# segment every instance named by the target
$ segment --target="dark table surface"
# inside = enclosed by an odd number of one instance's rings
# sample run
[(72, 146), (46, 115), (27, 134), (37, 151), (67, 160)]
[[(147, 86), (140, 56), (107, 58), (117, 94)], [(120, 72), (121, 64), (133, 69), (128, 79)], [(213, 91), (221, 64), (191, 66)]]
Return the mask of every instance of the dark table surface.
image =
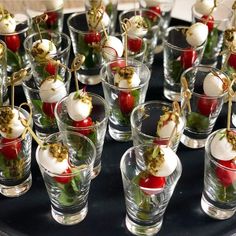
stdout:
[[(26, 235), (39, 236), (62, 236), (66, 235), (71, 236), (93, 236), (97, 235), (102, 236), (116, 236), (131, 235), (125, 227), (125, 204), (121, 177), (119, 165), (121, 157), (126, 150), (132, 146), (132, 142), (122, 143), (116, 142), (107, 134), (105, 140), (102, 158), (102, 172), (92, 182), (89, 197), (88, 213), (85, 219), (79, 224), (72, 226), (63, 226), (54, 221), (51, 215), (49, 199), (38, 167), (34, 156), (36, 145), (34, 142), (32, 153), (32, 171), (33, 183), (31, 189), (25, 194), (17, 198), (6, 198), (0, 194), (0, 236), (21, 236)], [(236, 235), (236, 215), (228, 220), (222, 221), (214, 220), (205, 215), (201, 209), (200, 202), (203, 185), (204, 159), (204, 149), (192, 150), (180, 144), (177, 153), (183, 165), (183, 172), (171, 199), (164, 216), (163, 225), (158, 235), (163, 236), (214, 236), (218, 235), (223, 236)], [(156, 55), (152, 70), (152, 74), (146, 100), (165, 100), (163, 93), (163, 53)], [(226, 127), (226, 103), (214, 128)], [(87, 87), (88, 91), (95, 92), (103, 96), (101, 84)], [(20, 86), (16, 90), (16, 100), (19, 102), (25, 100), (22, 89)], [(172, 19), (171, 24), (174, 25), (187, 23)], [(66, 25), (64, 31), (68, 32)]]

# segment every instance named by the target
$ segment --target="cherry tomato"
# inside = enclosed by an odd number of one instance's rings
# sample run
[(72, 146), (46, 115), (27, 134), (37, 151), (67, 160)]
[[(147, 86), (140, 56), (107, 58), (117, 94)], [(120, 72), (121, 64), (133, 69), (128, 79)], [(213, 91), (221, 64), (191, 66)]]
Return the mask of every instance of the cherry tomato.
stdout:
[(20, 46), (20, 39), (19, 35), (15, 34), (16, 35), (5, 36), (5, 42), (7, 46), (7, 48), (14, 52), (17, 52), (19, 50)]
[(125, 60), (121, 59), (114, 61), (110, 63), (110, 67), (112, 71), (113, 69), (115, 72), (117, 68), (122, 68), (126, 66)]
[[(161, 15), (161, 10), (159, 5), (155, 6), (152, 6), (148, 8), (148, 9), (153, 11), (158, 14)], [(150, 20), (154, 20), (156, 16), (156, 15), (150, 12), (148, 12), (147, 15)]]
[(17, 158), (20, 151), (21, 151), (22, 147), (21, 140), (19, 138), (13, 139), (2, 138), (1, 143), (4, 144), (8, 144), (9, 142), (9, 145), (4, 146), (0, 148), (0, 153), (2, 153), (7, 160), (13, 160)]
[(160, 191), (160, 189), (164, 188), (164, 187), (166, 183), (165, 177), (157, 177), (150, 174), (144, 177), (141, 177), (139, 181), (139, 185), (145, 193), (149, 195), (154, 194)]
[[(88, 117), (83, 120), (79, 121), (73, 121), (73, 126), (76, 127), (81, 128), (85, 128), (93, 125), (93, 122), (91, 117)], [(90, 134), (93, 131), (90, 129), (85, 129), (83, 130), (79, 130), (78, 132), (86, 136)]]
[(56, 73), (56, 67), (52, 62), (48, 62), (45, 67), (45, 71), (46, 71), (51, 75), (55, 75)]
[(53, 103), (49, 103), (43, 102), (42, 109), (45, 114), (52, 119), (53, 119), (55, 118), (54, 111), (56, 103), (57, 102)]
[(63, 184), (66, 184), (70, 182), (72, 178), (72, 176), (70, 175), (72, 172), (70, 168), (67, 169), (67, 170), (63, 172), (60, 176), (55, 177), (56, 182)]
[(184, 69), (187, 69), (193, 66), (193, 64), (195, 61), (197, 57), (197, 52), (193, 49), (190, 48), (189, 50), (185, 51), (182, 52), (180, 59), (181, 64)]
[(55, 12), (48, 12), (46, 13), (48, 17), (47, 21), (46, 19), (46, 24), (47, 24), (49, 28), (53, 26), (57, 23), (58, 19), (58, 14)]
[[(216, 175), (222, 184), (223, 186), (227, 187), (232, 184), (232, 183), (236, 181), (236, 175), (235, 171), (232, 171), (224, 169), (220, 167), (216, 167)], [(236, 165), (234, 161), (233, 160), (225, 161), (219, 160), (218, 163), (223, 166), (227, 168), (233, 169), (236, 170)]]
[(153, 141), (154, 144), (161, 145), (167, 145), (169, 141), (168, 139), (157, 138), (156, 137)]
[(203, 15), (201, 18), (201, 22), (205, 24), (206, 20), (208, 19), (207, 23), (206, 24), (208, 28), (208, 31), (209, 33), (213, 30), (214, 26), (214, 17), (213, 16), (209, 16), (209, 19), (207, 15)]
[(98, 43), (101, 41), (101, 34), (99, 32), (93, 31), (88, 32), (86, 35), (85, 33), (84, 40), (87, 44)]
[(202, 115), (207, 116), (208, 116), (216, 110), (218, 102), (217, 103), (217, 99), (209, 99), (205, 96), (201, 96), (203, 97), (200, 97), (197, 104), (198, 110)]
[(128, 38), (127, 45), (129, 50), (136, 53), (140, 51), (142, 47), (142, 42), (143, 42), (141, 38)]
[(129, 92), (120, 92), (118, 97), (119, 105), (121, 112), (125, 114), (129, 114), (133, 109), (135, 104), (135, 99), (133, 95)]
[(228, 60), (228, 65), (232, 67), (232, 68), (236, 70), (236, 54), (231, 54)]

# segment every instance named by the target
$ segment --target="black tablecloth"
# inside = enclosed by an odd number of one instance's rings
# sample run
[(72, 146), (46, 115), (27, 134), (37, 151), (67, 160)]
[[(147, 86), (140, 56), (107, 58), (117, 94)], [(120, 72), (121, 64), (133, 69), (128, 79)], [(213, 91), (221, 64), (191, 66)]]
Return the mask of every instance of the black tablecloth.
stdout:
[[(102, 172), (92, 181), (89, 197), (88, 214), (82, 222), (73, 226), (63, 226), (55, 222), (51, 216), (49, 199), (38, 167), (34, 156), (36, 144), (34, 142), (32, 153), (32, 169), (33, 183), (31, 189), (25, 194), (18, 198), (7, 198), (0, 195), (0, 236), (8, 235), (13, 236), (31, 235), (70, 236), (93, 236), (97, 235), (102, 236), (118, 236), (131, 235), (125, 227), (125, 204), (121, 176), (119, 166), (120, 160), (122, 155), (128, 148), (132, 146), (132, 142), (122, 143), (116, 142), (107, 134), (105, 139), (104, 148), (102, 156)], [(162, 228), (158, 235), (163, 236), (209, 236), (214, 235), (229, 236), (236, 232), (236, 215), (229, 220), (221, 221), (215, 220), (210, 218), (202, 212), (200, 202), (203, 185), (204, 157), (204, 149), (192, 150), (180, 144), (177, 153), (183, 165), (183, 172), (168, 206), (165, 214)], [(156, 55), (152, 70), (152, 74), (146, 100), (164, 100), (163, 91), (163, 59), (162, 54)], [(215, 129), (222, 127), (226, 127), (226, 103), (222, 112), (216, 123)], [(101, 84), (94, 86), (87, 86), (87, 90), (93, 92), (103, 95)], [(18, 103), (24, 99), (22, 87), (16, 88), (16, 99)], [(171, 24), (185, 24), (183, 22), (172, 19)], [(69, 32), (68, 31), (65, 24), (65, 32)]]

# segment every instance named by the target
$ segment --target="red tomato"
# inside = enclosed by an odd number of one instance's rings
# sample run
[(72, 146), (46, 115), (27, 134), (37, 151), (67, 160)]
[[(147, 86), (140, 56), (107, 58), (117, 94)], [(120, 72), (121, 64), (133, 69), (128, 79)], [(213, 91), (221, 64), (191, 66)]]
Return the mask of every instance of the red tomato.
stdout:
[(56, 67), (52, 62), (48, 62), (46, 66), (45, 67), (45, 71), (46, 71), (51, 75), (55, 75), (56, 73)]
[(54, 111), (56, 103), (57, 102), (53, 103), (49, 103), (43, 102), (42, 109), (45, 114), (52, 119), (53, 119), (55, 118)]
[(160, 191), (160, 189), (164, 188), (164, 187), (166, 183), (165, 177), (157, 177), (150, 174), (147, 176), (142, 178), (142, 176), (139, 181), (139, 186), (145, 189), (142, 189), (145, 193), (149, 195), (154, 194)]
[[(83, 120), (79, 121), (73, 121), (73, 126), (76, 127), (81, 128), (85, 128), (93, 125), (93, 122), (91, 117), (88, 117)], [(90, 129), (85, 129), (83, 130), (79, 130), (78, 132), (86, 136), (90, 134), (93, 131)]]
[(7, 48), (14, 52), (17, 52), (19, 50), (20, 46), (20, 39), (19, 35), (15, 34), (16, 35), (5, 36), (5, 42), (7, 46)]
[[(217, 167), (216, 170), (216, 175), (222, 184), (223, 186), (227, 187), (233, 183), (235, 180), (236, 182), (236, 172), (234, 171), (227, 170), (220, 167)], [(234, 170), (236, 170), (236, 165), (234, 161), (232, 160), (227, 161), (223, 161), (219, 160), (218, 162), (219, 164), (224, 166), (225, 167), (230, 168)]]
[(181, 55), (180, 60), (181, 63), (183, 68), (186, 69), (187, 69), (193, 66), (193, 64), (195, 61), (197, 57), (197, 52), (193, 49), (190, 48), (189, 50), (185, 51), (183, 51)]
[(231, 54), (228, 60), (228, 65), (232, 67), (232, 68), (236, 70), (236, 54)]
[(156, 137), (153, 141), (154, 144), (161, 145), (167, 145), (169, 141), (168, 139), (157, 138)]
[(136, 53), (140, 51), (142, 47), (142, 39), (140, 38), (128, 38), (127, 45), (129, 50)]
[(58, 14), (55, 12), (47, 12), (46, 14), (48, 15), (48, 19), (46, 20), (46, 24), (50, 27), (56, 24), (58, 20)]
[(208, 19), (207, 23), (206, 24), (208, 28), (208, 31), (209, 33), (213, 30), (214, 26), (214, 17), (213, 16), (209, 16), (209, 19), (207, 15), (203, 15), (201, 18), (201, 22), (205, 24), (206, 20)]
[(65, 184), (69, 183), (71, 181), (72, 177), (70, 174), (72, 173), (71, 169), (69, 167), (67, 170), (63, 172), (60, 176), (55, 177), (55, 179), (58, 183)]
[[(155, 6), (152, 6), (148, 8), (148, 9), (153, 11), (158, 14), (161, 15), (161, 10), (159, 5)], [(154, 20), (156, 16), (156, 15), (150, 12), (148, 12), (147, 15), (150, 20)]]
[(87, 44), (98, 43), (101, 41), (101, 34), (99, 32), (93, 31), (88, 32), (86, 35), (85, 33), (84, 40)]
[(205, 96), (201, 96), (203, 97), (200, 97), (197, 104), (198, 110), (202, 115), (207, 116), (208, 116), (216, 110), (218, 102), (217, 103), (217, 99), (207, 99), (207, 97)]
[[(12, 160), (17, 158), (20, 151), (21, 151), (22, 147), (21, 140), (19, 138), (13, 139), (2, 138), (1, 142), (2, 144), (6, 144), (8, 143), (10, 144), (5, 146), (4, 146), (0, 148), (0, 153), (2, 153), (7, 160)], [(13, 143), (9, 143), (10, 142), (11, 142)]]
[(125, 60), (121, 59), (119, 60), (117, 60), (110, 63), (110, 66), (111, 70), (115, 70), (115, 72), (117, 68), (122, 68), (126, 66), (126, 64)]
[(125, 114), (129, 114), (133, 109), (135, 104), (135, 99), (133, 95), (129, 92), (120, 92), (118, 97), (119, 105), (121, 112)]

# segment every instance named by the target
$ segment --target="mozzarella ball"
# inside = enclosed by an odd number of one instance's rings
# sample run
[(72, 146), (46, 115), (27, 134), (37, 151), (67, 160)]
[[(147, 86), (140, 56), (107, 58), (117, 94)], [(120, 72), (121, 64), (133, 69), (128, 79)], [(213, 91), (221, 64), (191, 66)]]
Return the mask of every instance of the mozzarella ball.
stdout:
[(161, 177), (166, 177), (172, 174), (175, 170), (177, 166), (177, 162), (178, 158), (175, 152), (169, 147), (160, 147), (161, 150), (164, 155), (164, 162), (161, 167), (158, 171), (156, 175), (156, 176)]
[(76, 121), (80, 121), (85, 119), (90, 115), (92, 108), (92, 104), (91, 100), (86, 94), (86, 97), (83, 97), (83, 94), (81, 98), (75, 98), (77, 92), (73, 92), (68, 96), (67, 103), (67, 110), (68, 114), (72, 120)]
[(105, 41), (102, 48), (102, 53), (105, 59), (109, 61), (115, 60), (118, 57), (122, 57), (124, 49), (124, 47), (122, 41), (118, 38), (114, 36), (108, 36), (108, 37)]
[(145, 0), (146, 5), (147, 9), (149, 7), (155, 6), (157, 6), (162, 2), (159, 0)]
[(40, 40), (35, 41), (32, 46), (32, 50), (31, 52), (32, 54), (36, 59), (43, 60), (47, 59), (48, 60), (53, 58), (56, 54), (57, 53), (57, 49), (54, 43), (51, 41), (47, 39), (42, 39), (42, 41)]
[(175, 127), (176, 123), (173, 121), (171, 120), (166, 123), (168, 124), (163, 125), (161, 128), (157, 129), (157, 133), (160, 138), (169, 138), (171, 135)]
[(62, 161), (58, 161), (49, 150), (49, 146), (44, 147), (46, 148), (39, 148), (38, 153), (38, 155), (36, 155), (37, 162), (47, 170), (53, 174), (61, 174), (66, 171), (69, 167), (68, 158), (63, 159)]
[[(25, 128), (22, 124), (19, 118), (19, 114), (18, 110), (14, 108), (12, 111), (13, 113), (13, 117), (8, 125), (9, 128), (11, 128), (11, 132), (3, 132), (1, 129), (0, 133), (4, 138), (13, 139), (20, 137), (25, 129)], [(24, 119), (26, 119), (26, 117), (21, 113), (20, 112), (20, 117)]]
[[(110, 24), (111, 22), (110, 18), (106, 12), (101, 8), (97, 11), (97, 15), (91, 14), (91, 12), (95, 12), (93, 10), (89, 11), (88, 12), (86, 15), (87, 21), (89, 28), (94, 29), (98, 31), (104, 30), (103, 29), (103, 25), (106, 29)], [(99, 20), (99, 24), (98, 22)]]
[[(14, 18), (12, 18), (10, 14), (5, 14), (7, 15), (4, 15), (3, 19), (1, 19), (0, 24), (0, 33), (3, 34), (7, 34), (14, 33), (16, 28), (16, 22)], [(0, 15), (0, 17), (2, 17), (2, 15)]]
[(236, 151), (232, 149), (232, 144), (228, 142), (226, 135), (226, 129), (224, 134), (221, 133), (223, 132), (217, 132), (212, 141), (210, 145), (210, 150), (213, 157), (219, 160), (226, 161), (232, 160), (232, 159), (236, 157)]
[(223, 94), (224, 90), (224, 84), (225, 76), (222, 74), (218, 73), (218, 76), (214, 75), (213, 73), (209, 73), (205, 78), (203, 83), (203, 87), (204, 93), (208, 96), (218, 96)]
[(141, 81), (137, 73), (135, 72), (134, 72), (131, 78), (127, 79), (123, 77), (118, 73), (116, 73), (114, 77), (114, 81), (115, 85), (121, 88), (133, 88), (139, 86), (139, 85)]
[(111, 2), (108, 0), (85, 0), (85, 5), (89, 7), (98, 7), (102, 5), (102, 6), (106, 6)]
[(39, 91), (39, 94), (42, 101), (48, 103), (53, 103), (57, 102), (67, 95), (67, 91), (64, 82), (59, 79), (56, 79), (55, 81), (54, 77), (48, 77), (41, 83)]
[(62, 0), (48, 0), (44, 1), (44, 4), (48, 12), (49, 11), (56, 10), (62, 7), (63, 7), (64, 1)]
[(214, 0), (197, 0), (194, 6), (196, 11), (197, 12), (203, 15), (209, 15), (211, 12), (214, 6)]
[(198, 22), (190, 26), (186, 33), (186, 39), (189, 44), (194, 47), (197, 47), (201, 45), (207, 40), (208, 34), (208, 28), (205, 24)]
[(148, 31), (147, 25), (142, 16), (138, 15), (134, 16), (132, 16), (127, 23), (128, 28), (128, 32), (127, 32), (130, 38), (143, 37)]

